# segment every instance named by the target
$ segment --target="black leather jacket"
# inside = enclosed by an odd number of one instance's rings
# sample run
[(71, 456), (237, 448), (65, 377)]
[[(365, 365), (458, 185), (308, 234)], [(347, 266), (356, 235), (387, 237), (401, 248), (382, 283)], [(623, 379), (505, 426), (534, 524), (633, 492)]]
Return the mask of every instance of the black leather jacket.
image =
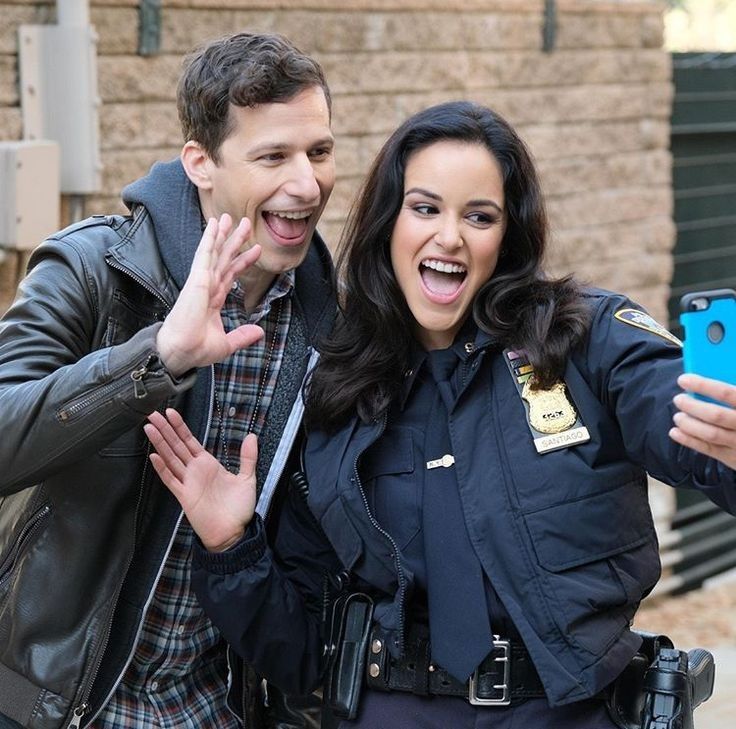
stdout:
[[(153, 223), (147, 209), (137, 206), (131, 216), (98, 216), (70, 227), (44, 242), (34, 253), (16, 301), (0, 323), (0, 414), (2, 418), (0, 493), (0, 713), (34, 729), (88, 724), (111, 694), (124, 671), (182, 511), (148, 466), (148, 447), (142, 428), (146, 414), (170, 404), (181, 409), (194, 433), (205, 439), (211, 412), (212, 368), (203, 368), (176, 381), (159, 365), (154, 344), (157, 329), (178, 295), (178, 287), (161, 258)], [(264, 453), (271, 454), (291, 444), (278, 442), (297, 395), (314, 337), (330, 326), (334, 310), (329, 253), (316, 235), (308, 257), (297, 271), (293, 312), (304, 326), (291, 327), (277, 392), (268, 414), (278, 421), (266, 423)]]

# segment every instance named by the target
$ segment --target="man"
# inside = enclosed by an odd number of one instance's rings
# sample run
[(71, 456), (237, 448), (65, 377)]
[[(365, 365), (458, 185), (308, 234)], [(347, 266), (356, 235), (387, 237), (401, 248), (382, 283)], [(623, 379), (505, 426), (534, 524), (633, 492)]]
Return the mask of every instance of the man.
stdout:
[(314, 229), (335, 183), (329, 91), (319, 65), (279, 36), (241, 33), (211, 43), (188, 60), (176, 95), (185, 141), (179, 160), (154, 165), (149, 175), (123, 190), (130, 216), (97, 216), (59, 232), (36, 249), (16, 301), (0, 323), (0, 411), (2, 418), (0, 497), (0, 726), (51, 727), (239, 727), (256, 704), (244, 672), (198, 605), (188, 586), (192, 529), (150, 467), (142, 426), (148, 413), (172, 405), (182, 408), (193, 431), (226, 468), (235, 469), (241, 440), (249, 431), (258, 434), (262, 452), (258, 465), (261, 511), (265, 514), (297, 433), (301, 410), (300, 388), (315, 340), (330, 329), (334, 307), (330, 256)]

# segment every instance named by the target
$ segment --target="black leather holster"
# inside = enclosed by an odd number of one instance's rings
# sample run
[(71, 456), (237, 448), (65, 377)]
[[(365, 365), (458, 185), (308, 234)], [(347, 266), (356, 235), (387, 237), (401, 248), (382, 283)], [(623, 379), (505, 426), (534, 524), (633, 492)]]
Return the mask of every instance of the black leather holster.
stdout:
[(274, 686), (265, 682), (251, 667), (238, 659), (233, 665), (234, 676), (240, 679), (242, 704), (241, 708), (244, 724), (247, 729), (316, 729), (325, 728), (321, 715), (321, 698), (316, 694), (298, 697), (286, 695)]
[(715, 667), (712, 654), (703, 649), (693, 649), (689, 653), (675, 649), (672, 642), (667, 636), (636, 631), (643, 639), (641, 648), (621, 674), (608, 689), (606, 703), (611, 718), (622, 729), (694, 729), (693, 711), (701, 703), (710, 698), (713, 690)]

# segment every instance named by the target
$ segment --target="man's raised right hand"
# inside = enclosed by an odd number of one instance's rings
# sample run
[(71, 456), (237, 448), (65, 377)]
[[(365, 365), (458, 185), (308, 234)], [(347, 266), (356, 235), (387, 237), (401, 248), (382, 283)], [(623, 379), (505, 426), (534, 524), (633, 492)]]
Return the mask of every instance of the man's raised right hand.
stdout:
[(195, 367), (206, 366), (225, 359), (237, 350), (251, 345), (263, 336), (263, 331), (258, 325), (243, 325), (229, 332), (224, 331), (220, 313), (228, 293), (237, 277), (257, 260), (260, 254), (260, 246), (256, 244), (246, 250), (241, 250), (251, 234), (251, 223), (244, 217), (234, 230), (229, 214), (223, 214), (220, 219), (210, 218), (194, 256), (189, 275), (171, 311), (165, 319), (157, 336), (157, 347), (160, 359), (172, 375), (176, 377)]

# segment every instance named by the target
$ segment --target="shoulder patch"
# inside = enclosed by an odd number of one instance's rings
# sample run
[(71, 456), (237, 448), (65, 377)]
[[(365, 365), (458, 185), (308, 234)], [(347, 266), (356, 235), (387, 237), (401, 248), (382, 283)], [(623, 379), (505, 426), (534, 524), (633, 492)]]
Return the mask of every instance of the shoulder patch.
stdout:
[(630, 308), (626, 308), (618, 310), (614, 315), (616, 319), (628, 325), (642, 329), (658, 336), (678, 346), (682, 347), (682, 342), (654, 319), (649, 315), (639, 310)]

